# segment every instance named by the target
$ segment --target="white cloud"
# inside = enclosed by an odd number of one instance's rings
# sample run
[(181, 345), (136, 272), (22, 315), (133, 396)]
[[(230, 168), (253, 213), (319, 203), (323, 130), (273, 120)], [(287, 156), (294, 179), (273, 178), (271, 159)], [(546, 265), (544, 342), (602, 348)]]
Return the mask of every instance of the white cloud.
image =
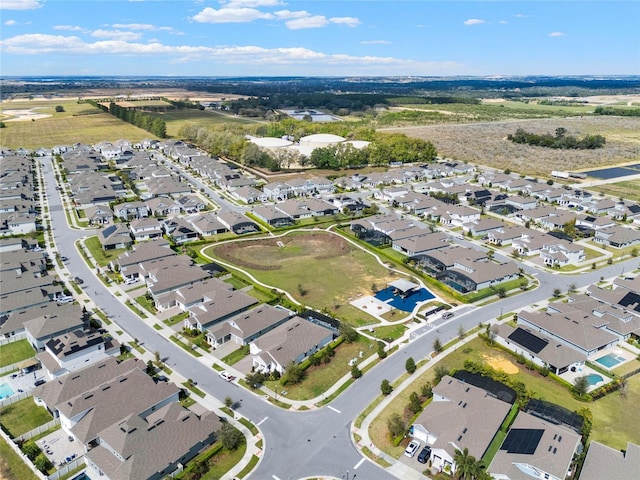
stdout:
[(86, 31), (85, 29), (79, 26), (67, 25), (57, 25), (53, 27), (53, 29), (63, 31)]
[(286, 4), (278, 0), (230, 0), (226, 2), (224, 1), (219, 2), (227, 8), (241, 8), (246, 7), (250, 8), (279, 6)]
[(16, 25), (16, 21), (14, 20), (8, 20), (4, 22), (4, 25), (11, 26)]
[(566, 35), (565, 33), (561, 32), (552, 32), (547, 35), (550, 37), (561, 37)]
[(484, 24), (485, 22), (484, 20), (480, 19), (469, 19), (463, 22), (466, 25), (473, 25)]
[(131, 41), (140, 39), (143, 35), (141, 33), (128, 31), (114, 30), (96, 30), (91, 33), (92, 37), (101, 38), (105, 38), (116, 39), (122, 41)]
[(274, 12), (275, 17), (279, 19), (291, 19), (307, 17), (312, 16), (308, 11), (302, 11), (281, 10)]
[(292, 20), (286, 21), (285, 24), (288, 28), (292, 30), (323, 27), (329, 24), (329, 20), (324, 16), (318, 15), (298, 18)]
[(43, 4), (43, 0), (3, 0), (0, 3), (0, 10), (30, 10), (40, 8)]
[(176, 31), (173, 27), (165, 26), (157, 26), (150, 24), (142, 24), (133, 23), (129, 24), (116, 24), (110, 25), (116, 29), (136, 30), (149, 31), (165, 31), (174, 34), (181, 34), (181, 32)]
[(361, 41), (360, 43), (364, 45), (386, 44), (391, 44), (392, 42), (385, 40), (371, 40), (367, 41)]
[(330, 22), (335, 24), (339, 24), (346, 25), (350, 27), (355, 27), (361, 24), (360, 20), (356, 18), (352, 17), (334, 17), (329, 19)]
[(273, 19), (273, 14), (262, 12), (252, 8), (224, 8), (217, 10), (210, 7), (207, 7), (191, 18), (192, 20), (201, 23), (242, 23), (251, 22), (258, 19)]

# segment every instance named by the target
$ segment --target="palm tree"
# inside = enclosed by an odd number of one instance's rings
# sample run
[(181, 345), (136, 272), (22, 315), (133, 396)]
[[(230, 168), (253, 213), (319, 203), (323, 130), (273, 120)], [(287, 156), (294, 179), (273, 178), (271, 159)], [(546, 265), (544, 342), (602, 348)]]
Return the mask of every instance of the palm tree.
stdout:
[(469, 454), (468, 448), (464, 448), (463, 450), (456, 449), (454, 457), (454, 462), (456, 466), (455, 474), (455, 478), (463, 480), (481, 480), (487, 478), (488, 475), (484, 469), (484, 465), (481, 460), (476, 460), (476, 458)]

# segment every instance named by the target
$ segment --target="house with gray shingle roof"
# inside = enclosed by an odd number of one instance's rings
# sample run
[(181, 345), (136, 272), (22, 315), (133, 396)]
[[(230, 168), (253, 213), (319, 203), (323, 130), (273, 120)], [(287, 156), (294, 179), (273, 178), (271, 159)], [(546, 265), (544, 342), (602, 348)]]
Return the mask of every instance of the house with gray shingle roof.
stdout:
[(277, 327), (289, 319), (293, 314), (289, 311), (282, 308), (273, 307), (267, 304), (263, 304), (254, 308), (241, 313), (209, 329), (206, 334), (207, 342), (211, 345), (217, 347), (229, 341), (233, 341), (237, 344), (242, 345), (247, 345), (254, 340)]
[(629, 442), (625, 450), (620, 451), (605, 445), (596, 441), (591, 441), (580, 473), (579, 480), (625, 479), (631, 479), (636, 477), (640, 471), (640, 446), (636, 444)]
[(250, 343), (250, 352), (252, 356), (252, 364), (258, 371), (267, 372), (277, 371), (282, 375), (290, 363), (298, 364), (307, 357), (321, 349), (333, 340), (334, 335), (331, 330), (296, 316), (256, 339)]

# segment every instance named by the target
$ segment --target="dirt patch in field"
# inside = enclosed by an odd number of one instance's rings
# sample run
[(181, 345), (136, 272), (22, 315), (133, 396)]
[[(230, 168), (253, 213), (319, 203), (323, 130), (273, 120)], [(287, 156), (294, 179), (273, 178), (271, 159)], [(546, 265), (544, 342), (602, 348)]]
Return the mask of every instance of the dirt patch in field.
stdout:
[(26, 110), (2, 110), (3, 117), (5, 115), (9, 117), (3, 120), (5, 122), (19, 122), (36, 120), (53, 116), (50, 114), (46, 114), (38, 112), (36, 108)]
[(485, 362), (491, 367), (496, 370), (501, 371), (508, 374), (516, 374), (519, 372), (519, 368), (510, 361), (502, 357), (493, 355), (483, 354), (482, 356)]

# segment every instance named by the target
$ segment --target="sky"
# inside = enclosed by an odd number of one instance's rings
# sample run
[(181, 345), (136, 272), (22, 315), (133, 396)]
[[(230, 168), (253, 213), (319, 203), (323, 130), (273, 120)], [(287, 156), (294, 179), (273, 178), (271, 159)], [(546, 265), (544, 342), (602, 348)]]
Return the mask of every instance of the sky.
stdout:
[(640, 75), (640, 1), (554, 1), (312, 0), (0, 0), (0, 76), (9, 76), (235, 76), (483, 76), (518, 75)]

